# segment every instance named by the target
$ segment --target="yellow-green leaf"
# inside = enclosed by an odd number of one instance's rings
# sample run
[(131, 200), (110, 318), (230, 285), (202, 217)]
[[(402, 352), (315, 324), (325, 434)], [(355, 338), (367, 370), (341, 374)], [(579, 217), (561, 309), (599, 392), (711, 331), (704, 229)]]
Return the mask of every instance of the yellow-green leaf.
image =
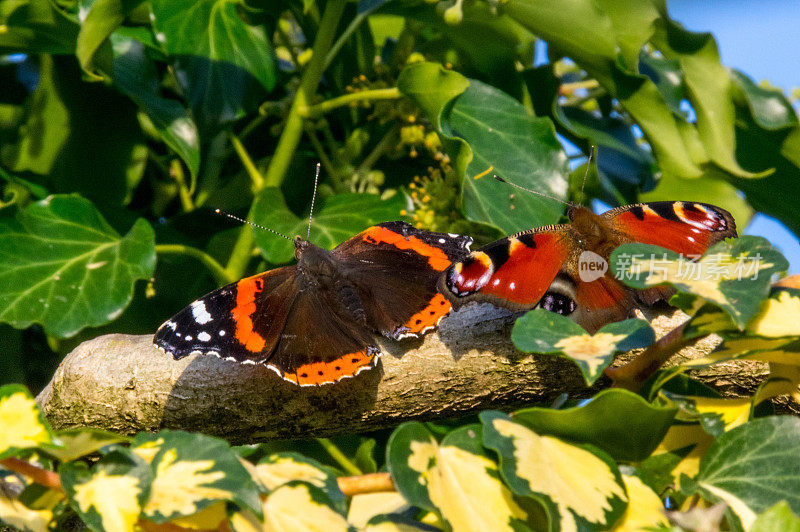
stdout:
[(100, 470), (83, 483), (74, 485), (75, 493), (73, 499), (83, 514), (87, 514), (94, 510), (99, 516), (103, 529), (108, 532), (120, 532), (133, 531), (141, 510), (139, 503), (139, 498), (141, 491), (138, 477), (123, 475), (110, 475), (104, 470)]
[(40, 411), (35, 401), (24, 387), (19, 385), (7, 385), (0, 388), (0, 441), (0, 458), (13, 454), (16, 450), (30, 448), (51, 442), (51, 434), (41, 415)]
[[(26, 532), (49, 532), (48, 526), (53, 518), (53, 512), (50, 510), (32, 510), (21, 503), (18, 499), (9, 497), (0, 489), (0, 523), (4, 524), (19, 530)], [(0, 479), (0, 483), (4, 482), (4, 479)]]
[(533, 497), (541, 501), (548, 509), (553, 519), (559, 522), (558, 530), (575, 531), (588, 526), (594, 528), (611, 525), (621, 516), (627, 506), (628, 498), (616, 464), (603, 452), (589, 446), (572, 445), (550, 436), (540, 436), (523, 425), (513, 422), (506, 414), (490, 411), (481, 413), (484, 430), (484, 444), (497, 451), (501, 459), (501, 471), (507, 483), (515, 493)]
[(348, 531), (348, 525), (346, 519), (340, 514), (334, 510), (322, 491), (310, 485), (299, 482), (293, 482), (282, 486), (270, 494), (264, 504), (263, 510), (265, 518), (263, 530), (274, 532), (287, 532), (301, 530), (311, 532), (327, 532)]
[(616, 524), (612, 530), (616, 532), (639, 532), (666, 525), (667, 521), (663, 513), (664, 505), (656, 493), (636, 476), (623, 475), (623, 480), (629, 499), (629, 505), (623, 516)]
[[(363, 529), (372, 518), (379, 515), (388, 514), (398, 514), (410, 508), (409, 504), (403, 496), (397, 492), (379, 492), (373, 493), (358, 494), (352, 497), (348, 513), (348, 522), (359, 529)], [(375, 531), (379, 528), (376, 524)]]

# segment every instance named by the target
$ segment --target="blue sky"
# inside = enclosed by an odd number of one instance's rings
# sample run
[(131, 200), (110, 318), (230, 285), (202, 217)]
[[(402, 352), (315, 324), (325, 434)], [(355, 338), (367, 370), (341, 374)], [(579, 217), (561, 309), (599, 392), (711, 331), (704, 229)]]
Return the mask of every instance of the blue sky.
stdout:
[[(723, 64), (743, 71), (756, 81), (767, 80), (773, 85), (782, 88), (787, 95), (792, 88), (800, 87), (800, 0), (668, 0), (668, 7), (671, 17), (693, 31), (710, 31), (716, 38)], [(790, 273), (800, 273), (800, 244), (795, 236), (778, 221), (762, 215), (757, 215), (744, 233), (765, 236), (784, 253), (790, 263)], [(795, 197), (788, 201), (798, 201)]]

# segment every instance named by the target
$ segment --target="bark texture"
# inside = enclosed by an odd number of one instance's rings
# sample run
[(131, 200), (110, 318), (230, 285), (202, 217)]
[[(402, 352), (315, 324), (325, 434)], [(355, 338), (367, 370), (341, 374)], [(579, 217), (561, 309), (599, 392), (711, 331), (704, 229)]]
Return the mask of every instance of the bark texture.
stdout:
[[(152, 336), (105, 335), (83, 343), (65, 358), (50, 383), (37, 399), (54, 428), (93, 426), (124, 433), (172, 428), (217, 435), (237, 444), (276, 438), (305, 438), (369, 430), (395, 425), (408, 419), (430, 419), (468, 414), (487, 409), (508, 410), (533, 403), (551, 401), (564, 392), (574, 396), (588, 396), (597, 391), (586, 387), (577, 368), (559, 357), (523, 354), (515, 349), (509, 338), (513, 316), (488, 305), (472, 305), (445, 318), (438, 332), (419, 340), (383, 343), (383, 359), (377, 368), (333, 385), (303, 389), (285, 381), (263, 366), (242, 365), (212, 356), (193, 355), (177, 362), (152, 345)], [(756, 363), (719, 364), (697, 376), (726, 395), (751, 393), (767, 373), (767, 366)], [(655, 316), (652, 321), (659, 336), (681, 323), (686, 317), (677, 311)], [(675, 358), (703, 356), (715, 347), (716, 341), (711, 337), (681, 351)], [(609, 384), (603, 378), (595, 387)], [(636, 354), (625, 354), (618, 363)]]

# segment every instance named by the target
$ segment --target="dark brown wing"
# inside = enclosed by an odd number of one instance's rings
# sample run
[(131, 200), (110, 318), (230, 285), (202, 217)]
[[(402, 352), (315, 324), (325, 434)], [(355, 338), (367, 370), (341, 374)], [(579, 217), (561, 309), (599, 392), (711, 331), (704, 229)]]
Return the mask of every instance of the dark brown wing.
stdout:
[(365, 311), (367, 322), (383, 335), (396, 339), (420, 335), (433, 328), (451, 310), (451, 304), (437, 291), (437, 282), (442, 273), (453, 261), (462, 259), (467, 256), (472, 239), (464, 236), (418, 230), (409, 224), (397, 221), (373, 226), (338, 246), (333, 253), (342, 266), (342, 273), (356, 289)]

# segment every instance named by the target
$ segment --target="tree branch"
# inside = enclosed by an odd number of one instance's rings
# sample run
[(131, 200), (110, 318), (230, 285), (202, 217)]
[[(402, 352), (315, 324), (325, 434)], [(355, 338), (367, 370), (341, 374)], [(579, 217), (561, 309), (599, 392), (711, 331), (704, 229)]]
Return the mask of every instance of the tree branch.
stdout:
[[(577, 368), (563, 358), (519, 353), (509, 341), (512, 316), (488, 305), (471, 305), (445, 318), (439, 330), (418, 341), (385, 342), (380, 367), (330, 386), (302, 388), (284, 381), (264, 366), (244, 365), (210, 356), (194, 355), (177, 361), (152, 346), (152, 336), (105, 335), (83, 343), (66, 357), (38, 401), (54, 428), (91, 425), (123, 433), (173, 428), (221, 436), (237, 444), (275, 438), (302, 438), (363, 431), (392, 426), (406, 420), (461, 416), (487, 409), (509, 410), (540, 402), (550, 403), (564, 391), (574, 397), (588, 397), (610, 382), (604, 378), (592, 389), (586, 387)], [(725, 395), (752, 394), (768, 373), (767, 365), (754, 362), (722, 363), (692, 374)], [(706, 338), (679, 351), (671, 360), (703, 357), (717, 345), (718, 339)], [(670, 312), (652, 319), (659, 337), (681, 324), (686, 315)], [(621, 355), (616, 363), (621, 364), (636, 355)]]

